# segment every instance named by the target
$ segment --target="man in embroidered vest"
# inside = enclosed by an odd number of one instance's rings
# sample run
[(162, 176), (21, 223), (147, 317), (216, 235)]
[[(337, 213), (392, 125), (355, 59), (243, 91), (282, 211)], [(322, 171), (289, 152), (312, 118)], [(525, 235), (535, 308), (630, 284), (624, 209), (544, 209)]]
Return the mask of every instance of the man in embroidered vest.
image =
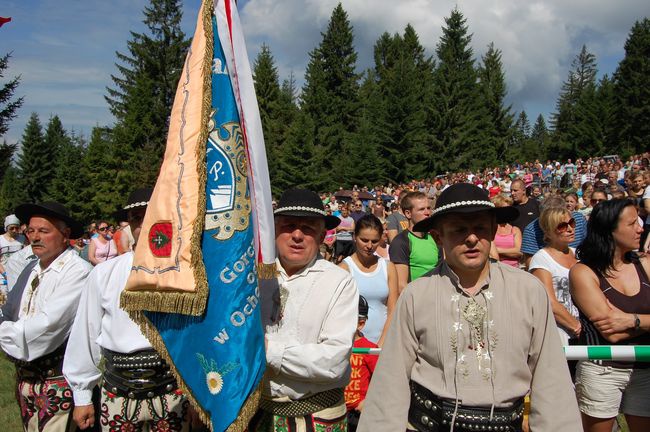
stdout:
[(303, 432), (317, 430), (346, 431), (346, 408), (343, 391), (350, 378), (350, 355), (357, 324), (358, 294), (356, 286), (349, 273), (322, 258), (317, 252), (326, 232), (339, 224), (339, 218), (327, 214), (318, 195), (308, 190), (294, 189), (283, 194), (274, 213), (278, 273), (275, 279), (260, 281), (261, 312), (265, 333), (267, 369), (263, 382), (261, 408), (250, 423), (249, 432), (289, 431)]
[[(178, 390), (178, 386), (168, 366), (143, 335), (139, 328), (119, 306), (119, 298), (126, 284), (133, 262), (133, 251), (129, 251), (116, 258), (97, 265), (89, 275), (72, 328), (63, 366), (63, 372), (72, 389), (75, 405), (73, 418), (81, 430), (95, 426), (96, 415), (100, 414), (101, 429), (105, 431), (122, 430), (180, 431), (189, 429), (188, 416), (188, 402)], [(136, 243), (139, 237), (147, 205), (152, 193), (152, 189), (138, 189), (132, 192), (124, 209)], [(101, 382), (100, 411), (96, 412), (92, 399), (93, 390)], [(103, 375), (99, 365), (102, 355), (105, 359)]]
[(80, 237), (83, 233), (83, 226), (68, 215), (68, 210), (60, 203), (47, 202), (40, 204), (22, 204), (14, 211), (20, 220), (29, 222), (29, 236), (33, 252), (37, 258), (26, 266), (19, 275), (4, 307), (0, 327), (0, 347), (16, 365), (17, 385), (17, 396), (20, 407), (24, 430), (55, 431), (75, 430), (71, 418), (73, 405), (71, 389), (62, 374), (63, 357), (69, 333), (86, 278), (92, 267), (69, 246), (69, 239)]
[(442, 246), (445, 257), (441, 265), (426, 275), (411, 283), (400, 296), (366, 400), (358, 430), (364, 432), (417, 430), (422, 431), (522, 431), (523, 397), (530, 391), (531, 398), (530, 429), (534, 431), (573, 432), (581, 430), (580, 416), (549, 300), (542, 284), (530, 274), (489, 259), (490, 246), (495, 234), (497, 223), (514, 220), (518, 211), (512, 207), (494, 208), (485, 191), (473, 185), (462, 183), (451, 186), (440, 195), (432, 216), (416, 225), (415, 229), (424, 232), (432, 230)]

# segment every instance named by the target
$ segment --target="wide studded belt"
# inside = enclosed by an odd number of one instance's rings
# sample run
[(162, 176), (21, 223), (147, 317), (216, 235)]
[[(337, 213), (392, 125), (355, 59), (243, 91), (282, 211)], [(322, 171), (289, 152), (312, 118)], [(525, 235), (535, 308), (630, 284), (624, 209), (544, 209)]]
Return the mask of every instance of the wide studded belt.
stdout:
[(474, 407), (459, 405), (456, 410), (454, 401), (440, 399), (429, 390), (417, 383), (411, 381), (411, 401), (408, 416), (410, 425), (420, 432), (442, 432), (449, 431), (456, 411), (454, 427), (454, 431), (461, 432), (480, 431), (521, 432), (524, 408), (524, 398), (519, 399), (511, 408), (495, 408), (491, 419), (490, 416), (490, 408)]
[(105, 359), (105, 369), (103, 377), (103, 387), (109, 392), (119, 396), (134, 399), (148, 399), (174, 391), (178, 388), (177, 383), (168, 365), (155, 350), (144, 350), (126, 354), (103, 349), (102, 353)]
[(306, 398), (299, 400), (287, 402), (278, 402), (262, 398), (260, 402), (260, 408), (265, 411), (277, 415), (287, 417), (298, 417), (308, 415), (336, 405), (339, 403), (344, 403), (344, 394), (343, 389), (337, 388), (320, 392)]
[(32, 361), (22, 361), (9, 356), (8, 357), (15, 365), (17, 378), (21, 381), (31, 381), (35, 380), (40, 381), (62, 376), (62, 366), (66, 347), (65, 343), (52, 352)]

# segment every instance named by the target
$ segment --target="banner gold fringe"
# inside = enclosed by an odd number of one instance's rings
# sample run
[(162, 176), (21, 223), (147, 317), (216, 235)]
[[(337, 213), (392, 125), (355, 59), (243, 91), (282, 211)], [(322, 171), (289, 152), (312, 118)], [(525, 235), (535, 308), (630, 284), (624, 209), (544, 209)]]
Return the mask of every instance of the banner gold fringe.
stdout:
[(195, 290), (196, 301), (203, 304), (203, 310), (205, 310), (209, 293), (207, 275), (204, 264), (201, 246), (205, 222), (206, 206), (206, 199), (207, 168), (205, 164), (208, 138), (209, 134), (208, 125), (211, 114), (212, 72), (211, 70), (214, 52), (214, 37), (212, 23), (212, 0), (203, 0), (202, 6), (203, 10), (203, 26), (207, 43), (202, 66), (203, 80), (203, 87), (201, 117), (201, 127), (196, 148), (196, 153), (199, 194), (197, 213), (194, 223), (190, 249), (191, 257), (191, 267), (194, 273), (196, 292)]
[[(205, 222), (207, 169), (204, 163), (197, 164), (200, 193), (197, 216), (194, 222), (191, 243), (191, 263), (196, 283), (196, 291), (192, 293), (141, 291), (122, 291), (120, 303), (122, 308), (126, 310), (156, 351), (165, 359), (185, 396), (189, 400), (202, 422), (212, 431), (213, 427), (209, 414), (200, 405), (178, 371), (159, 333), (144, 314), (142, 310), (166, 311), (196, 316), (204, 313), (209, 293), (209, 288), (202, 254), (201, 245)], [(201, 114), (201, 126), (196, 153), (197, 161), (205, 161), (207, 140), (209, 135), (208, 124), (211, 114), (211, 69), (214, 50), (214, 37), (212, 25), (212, 8), (213, 0), (202, 0), (202, 17), (205, 36), (207, 41), (202, 70), (203, 76), (203, 94)], [(237, 418), (228, 428), (227, 432), (245, 432), (250, 421), (258, 409), (261, 396), (261, 381), (257, 387), (248, 397), (241, 409)], [(276, 271), (275, 264), (262, 264), (258, 270), (259, 278), (273, 278)]]
[(275, 278), (277, 275), (277, 267), (275, 263), (269, 264), (258, 263), (257, 272), (259, 279), (263, 279), (268, 280)]

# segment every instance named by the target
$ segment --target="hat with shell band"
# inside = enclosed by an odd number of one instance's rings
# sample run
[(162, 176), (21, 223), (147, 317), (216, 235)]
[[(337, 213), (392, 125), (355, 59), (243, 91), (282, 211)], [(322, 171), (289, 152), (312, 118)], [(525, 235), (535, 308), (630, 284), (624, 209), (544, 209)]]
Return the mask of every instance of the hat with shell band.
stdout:
[(320, 217), (324, 219), (326, 229), (330, 230), (339, 225), (341, 221), (338, 217), (327, 214), (321, 200), (317, 194), (311, 191), (304, 189), (289, 189), (283, 193), (278, 202), (277, 209), (273, 211), (275, 216), (313, 217)]
[(430, 217), (419, 222), (413, 227), (413, 231), (418, 232), (426, 232), (434, 228), (436, 222), (439, 217), (451, 213), (473, 213), (483, 211), (488, 211), (493, 212), (496, 216), (497, 223), (504, 223), (512, 221), (518, 217), (519, 212), (516, 208), (511, 206), (505, 207), (496, 207), (489, 199), (486, 191), (472, 184), (466, 183), (459, 183), (451, 186), (444, 190), (437, 199), (435, 208)]
[(130, 194), (124, 207), (120, 209), (113, 213), (114, 218), (119, 221), (128, 221), (128, 211), (140, 208), (146, 208), (153, 192), (153, 188), (140, 188), (132, 191)]

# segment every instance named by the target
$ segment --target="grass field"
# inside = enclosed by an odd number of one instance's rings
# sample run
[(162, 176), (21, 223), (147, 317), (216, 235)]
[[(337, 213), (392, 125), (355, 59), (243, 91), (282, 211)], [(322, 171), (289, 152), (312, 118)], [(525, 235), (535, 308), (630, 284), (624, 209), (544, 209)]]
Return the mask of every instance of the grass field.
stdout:
[(21, 432), (22, 428), (18, 406), (15, 397), (15, 379), (14, 366), (4, 356), (0, 354), (0, 429), (3, 432)]

